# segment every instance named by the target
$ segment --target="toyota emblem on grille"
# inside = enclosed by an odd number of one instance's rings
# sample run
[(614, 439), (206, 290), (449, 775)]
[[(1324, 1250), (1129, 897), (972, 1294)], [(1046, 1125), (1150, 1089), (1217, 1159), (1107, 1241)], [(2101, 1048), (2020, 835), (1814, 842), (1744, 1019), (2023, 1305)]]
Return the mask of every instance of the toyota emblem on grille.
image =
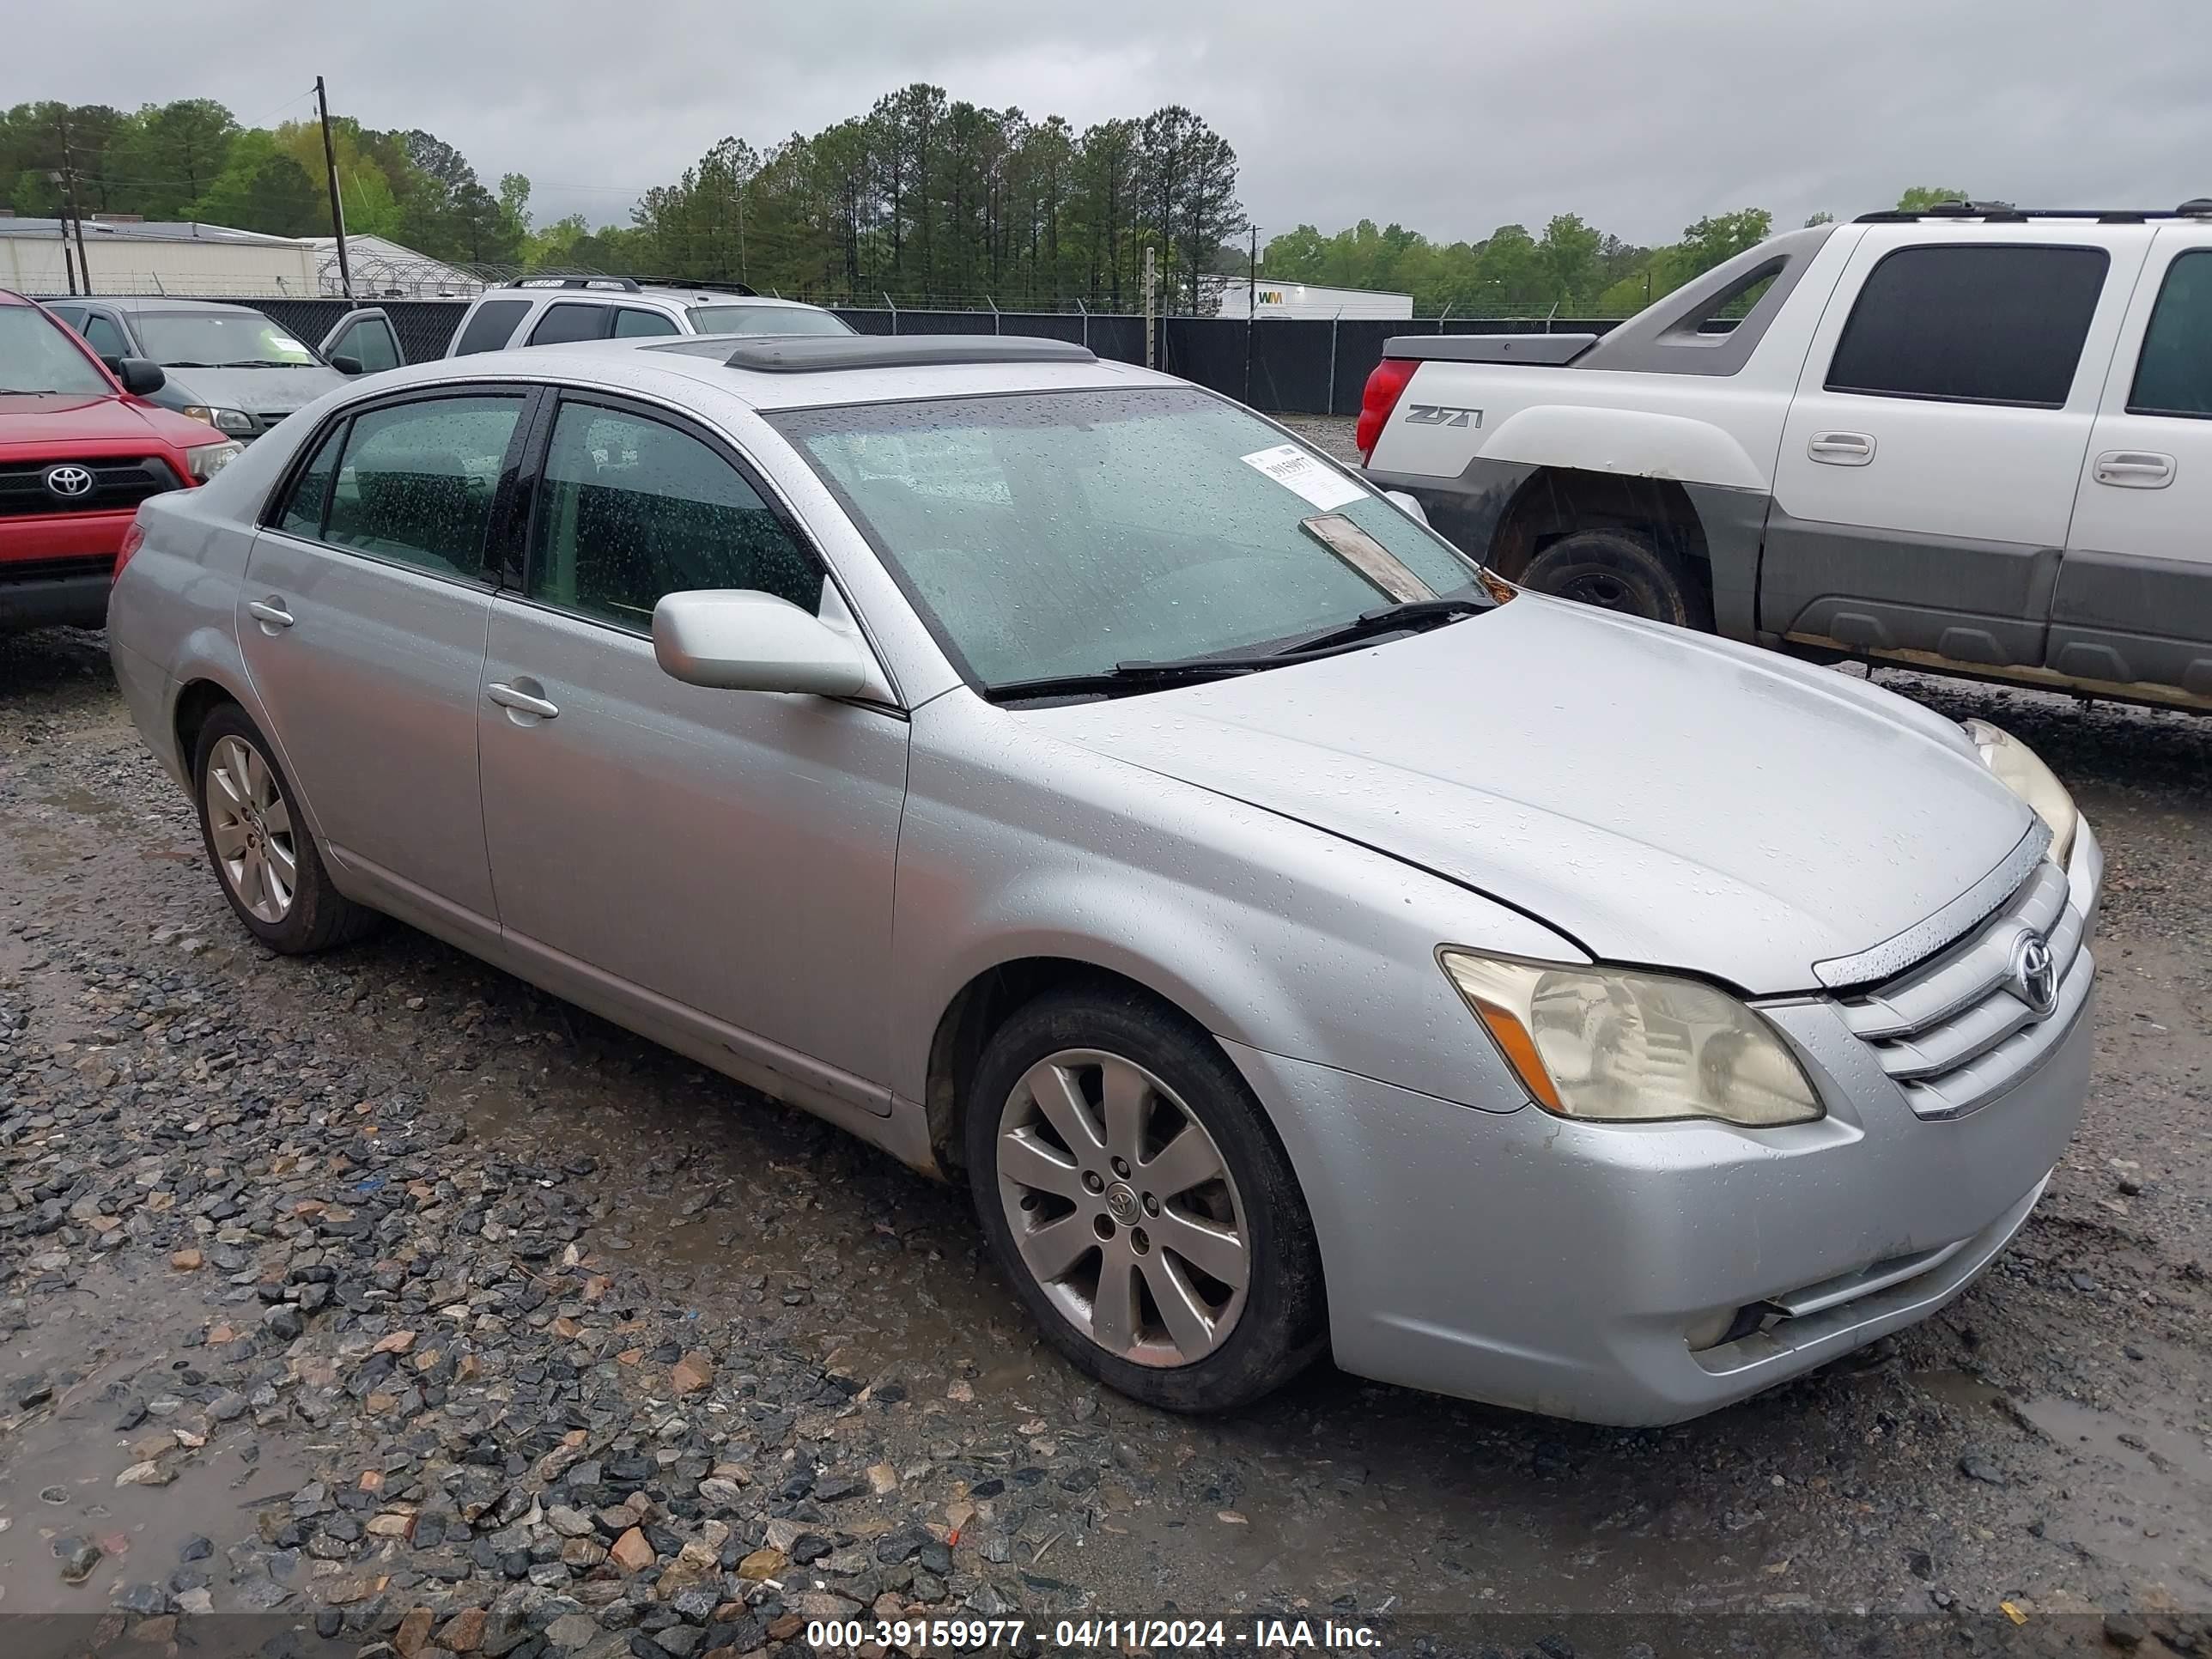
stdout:
[(2056, 960), (2045, 937), (2024, 930), (2014, 942), (2008, 973), (2008, 988), (2039, 1018), (2047, 1018), (2057, 1006), (2059, 976)]
[(74, 465), (60, 465), (48, 468), (44, 474), (44, 483), (50, 493), (58, 498), (68, 499), (80, 498), (90, 493), (94, 483), (93, 474), (84, 466)]

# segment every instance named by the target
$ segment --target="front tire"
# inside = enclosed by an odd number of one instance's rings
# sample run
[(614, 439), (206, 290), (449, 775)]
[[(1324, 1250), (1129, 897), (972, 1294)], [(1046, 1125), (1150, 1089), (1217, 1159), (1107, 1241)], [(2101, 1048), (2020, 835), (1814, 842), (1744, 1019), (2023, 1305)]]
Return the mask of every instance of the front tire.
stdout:
[(240, 708), (228, 703), (212, 711), (200, 732), (194, 758), (195, 791), (206, 853), (234, 914), (258, 940), (283, 955), (316, 952), (357, 937), (374, 924), (376, 914), (348, 900), (331, 884), (316, 841), (265, 739)]
[(1608, 528), (1579, 530), (1548, 544), (1533, 558), (1517, 580), (1532, 590), (1676, 626), (1711, 631), (1711, 603), (1701, 581), (1672, 553), (1638, 532)]
[(1170, 1410), (1207, 1413), (1243, 1406), (1283, 1385), (1312, 1361), (1326, 1338), (1319, 1248), (1292, 1173), (1248, 1088), (1211, 1037), (1185, 1018), (1134, 993), (1097, 988), (1049, 994), (1018, 1010), (988, 1042), (975, 1079), (964, 1131), (972, 1195), (994, 1257), (1048, 1339), (1081, 1370), (1130, 1397)]

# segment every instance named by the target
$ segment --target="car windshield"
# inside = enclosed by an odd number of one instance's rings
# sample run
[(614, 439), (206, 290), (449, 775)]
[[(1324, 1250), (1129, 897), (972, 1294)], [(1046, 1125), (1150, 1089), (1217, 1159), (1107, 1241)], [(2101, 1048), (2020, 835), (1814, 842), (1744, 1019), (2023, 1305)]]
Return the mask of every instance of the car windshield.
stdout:
[(857, 331), (832, 313), (806, 307), (766, 305), (691, 306), (687, 311), (695, 331), (706, 335), (850, 335)]
[(94, 396), (112, 394), (113, 386), (58, 323), (35, 307), (25, 305), (0, 305), (0, 393), (61, 393)]
[(987, 688), (1111, 672), (1125, 663), (1176, 661), (1281, 647), (1408, 599), (1486, 593), (1470, 562), (1356, 478), (1240, 407), (1192, 387), (1041, 392), (788, 411), (769, 416), (845, 503), (970, 679)]
[(256, 313), (143, 313), (133, 320), (148, 354), (165, 366), (246, 367), (312, 367), (319, 361), (313, 350), (270, 319)]

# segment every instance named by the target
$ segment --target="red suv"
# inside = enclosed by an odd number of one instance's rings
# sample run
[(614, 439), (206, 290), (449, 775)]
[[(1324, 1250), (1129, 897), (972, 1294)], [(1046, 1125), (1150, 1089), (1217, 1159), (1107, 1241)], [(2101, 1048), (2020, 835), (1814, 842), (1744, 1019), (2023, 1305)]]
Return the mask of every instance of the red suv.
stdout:
[(164, 384), (161, 368), (140, 358), (102, 362), (83, 342), (33, 301), (0, 289), (0, 633), (52, 624), (103, 627), (112, 571), (138, 504), (153, 495), (204, 482), (242, 450), (208, 425), (155, 405), (144, 398)]

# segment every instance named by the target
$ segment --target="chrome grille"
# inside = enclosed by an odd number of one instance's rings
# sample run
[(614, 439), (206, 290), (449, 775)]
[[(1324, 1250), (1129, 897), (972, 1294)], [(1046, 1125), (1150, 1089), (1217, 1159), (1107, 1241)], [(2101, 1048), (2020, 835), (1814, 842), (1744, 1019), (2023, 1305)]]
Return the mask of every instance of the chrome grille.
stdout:
[[(1845, 1024), (1871, 1048), (1887, 1074), (1897, 1082), (1915, 1113), (1927, 1118), (1959, 1116), (1993, 1099), (2031, 1073), (2073, 1025), (2088, 996), (2094, 963), (2085, 945), (2086, 913), (2070, 902), (2068, 875), (2045, 859), (2004, 904), (1967, 937), (1869, 992), (1841, 1000)], [(2027, 934), (2046, 939), (2057, 979), (2057, 1006), (2042, 1016), (2011, 982), (2016, 949)]]

